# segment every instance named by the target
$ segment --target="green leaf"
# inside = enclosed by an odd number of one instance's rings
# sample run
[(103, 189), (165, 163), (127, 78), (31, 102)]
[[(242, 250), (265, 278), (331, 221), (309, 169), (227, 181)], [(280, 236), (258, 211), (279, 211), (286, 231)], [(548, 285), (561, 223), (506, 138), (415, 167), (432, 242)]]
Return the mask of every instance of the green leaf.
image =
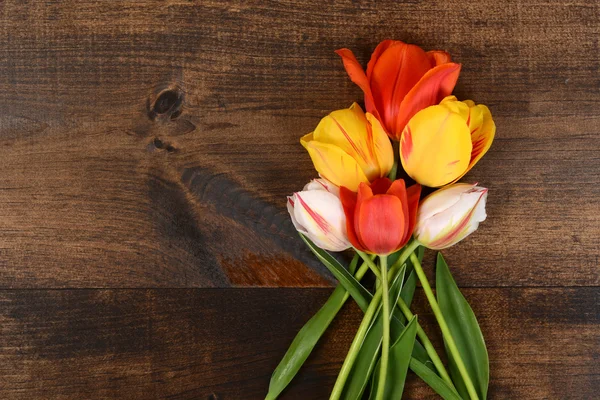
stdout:
[[(437, 299), (444, 318), (455, 341), (459, 352), (480, 399), (486, 399), (489, 380), (489, 359), (484, 339), (476, 318), (470, 306), (458, 288), (441, 253), (438, 253), (436, 269), (436, 281)], [(459, 393), (465, 398), (469, 397), (463, 380), (451, 353), (447, 350), (449, 357), (449, 372)]]
[(298, 333), (281, 361), (274, 371), (272, 375), (266, 400), (276, 399), (287, 386), (297, 373), (312, 351), (316, 344), (332, 321), (345, 302), (348, 297), (346, 290), (339, 284), (324, 305), (303, 327)]
[(410, 362), (410, 369), (414, 372), (438, 394), (445, 400), (463, 400), (447, 383), (428, 367), (415, 358), (413, 357)]
[(406, 303), (409, 308), (413, 299), (416, 288), (417, 278), (415, 271), (413, 269), (410, 273), (403, 286), (400, 296), (405, 303)]
[[(401, 399), (407, 374), (411, 358), (412, 350), (415, 342), (417, 330), (417, 315), (413, 317), (396, 341), (390, 348), (389, 361), (383, 399)], [(380, 367), (378, 362), (374, 372), (373, 382), (379, 381)], [(371, 398), (377, 398), (377, 385), (373, 385), (374, 390), (371, 393)]]
[(372, 298), (371, 293), (366, 289), (334, 258), (327, 252), (315, 245), (312, 241), (302, 234), (299, 235), (305, 242), (311, 250), (336, 278), (339, 282), (354, 299), (363, 312), (365, 312)]
[[(401, 296), (405, 303), (410, 307), (416, 289), (417, 279), (410, 257), (406, 262), (406, 275), (407, 277), (403, 285)], [(392, 266), (397, 260), (402, 250), (394, 253), (388, 257), (388, 261)], [(415, 251), (417, 254), (417, 258), (422, 261), (424, 254), (424, 246), (419, 246)], [(402, 317), (401, 320), (406, 323), (407, 322), (402, 313)]]
[[(378, 357), (379, 350), (382, 342), (383, 318), (381, 306), (376, 315), (374, 322), (369, 329), (358, 354), (341, 397), (342, 399), (351, 400), (360, 400), (365, 389)], [(389, 291), (390, 304), (395, 304), (400, 295), (403, 284), (405, 267), (403, 266), (394, 279)]]
[[(269, 386), (269, 391), (266, 397), (267, 400), (276, 399), (292, 380), (308, 357), (319, 340), (341, 308), (349, 296), (346, 290), (340, 285), (338, 285), (326, 302), (321, 308), (303, 327), (298, 333), (281, 361), (273, 373), (271, 379)], [(350, 273), (354, 273), (356, 269), (359, 257), (356, 253), (349, 266)]]

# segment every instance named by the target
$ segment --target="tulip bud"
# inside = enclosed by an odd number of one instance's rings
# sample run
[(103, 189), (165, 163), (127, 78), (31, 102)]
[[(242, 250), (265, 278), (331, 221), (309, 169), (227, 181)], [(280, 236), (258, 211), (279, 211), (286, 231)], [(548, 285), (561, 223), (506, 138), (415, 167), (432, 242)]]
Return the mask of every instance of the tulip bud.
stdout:
[(340, 188), (340, 195), (347, 221), (347, 234), (352, 245), (358, 250), (372, 254), (387, 255), (400, 249), (410, 240), (415, 224), (421, 186), (417, 184), (407, 188), (402, 178), (392, 182), (387, 178), (379, 178), (369, 185), (361, 183), (357, 194), (344, 187)]
[(320, 248), (331, 251), (342, 251), (352, 247), (346, 235), (346, 217), (338, 194), (339, 190), (335, 185), (323, 179), (315, 179), (305, 186), (304, 190), (288, 197), (287, 208), (296, 229), (307, 237)]
[(415, 239), (428, 248), (435, 250), (440, 250), (452, 246), (474, 232), (478, 227), (479, 223), (486, 219), (485, 207), (488, 189), (471, 184), (460, 183), (447, 186), (436, 191), (425, 198), (419, 206), (414, 234)]
[(339, 186), (344, 186), (356, 191), (361, 182), (368, 183), (378, 178), (386, 176), (392, 168), (394, 160), (393, 148), (381, 124), (373, 115), (364, 113), (358, 104), (354, 103), (350, 108), (334, 111), (322, 119), (314, 131), (301, 138), (301, 143), (307, 150), (316, 169), (322, 177)]
[(423, 185), (431, 187), (440, 187), (457, 181), (469, 171), (489, 149), (495, 134), (495, 126), (489, 109), (483, 105), (476, 105), (469, 100), (463, 102), (459, 101), (453, 96), (448, 96), (438, 105), (431, 106), (420, 111), (411, 119), (404, 129), (400, 143), (400, 156), (403, 168), (415, 180)]

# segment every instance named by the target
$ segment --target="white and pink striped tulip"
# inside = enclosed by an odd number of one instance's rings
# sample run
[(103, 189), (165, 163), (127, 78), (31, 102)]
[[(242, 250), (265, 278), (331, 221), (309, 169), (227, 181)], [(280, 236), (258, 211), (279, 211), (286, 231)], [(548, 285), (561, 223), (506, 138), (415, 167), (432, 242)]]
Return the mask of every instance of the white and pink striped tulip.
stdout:
[(346, 219), (339, 195), (339, 188), (331, 183), (324, 179), (315, 179), (306, 185), (303, 190), (288, 197), (287, 208), (296, 229), (307, 237), (319, 247), (323, 249), (336, 252), (346, 250), (351, 246), (346, 233)]
[(486, 212), (485, 208), (488, 189), (480, 187), (475, 184), (458, 183), (446, 186), (432, 193), (423, 200), (419, 207), (414, 234), (415, 239), (428, 248), (435, 250), (440, 250), (452, 246), (474, 232), (482, 221), (486, 219)]

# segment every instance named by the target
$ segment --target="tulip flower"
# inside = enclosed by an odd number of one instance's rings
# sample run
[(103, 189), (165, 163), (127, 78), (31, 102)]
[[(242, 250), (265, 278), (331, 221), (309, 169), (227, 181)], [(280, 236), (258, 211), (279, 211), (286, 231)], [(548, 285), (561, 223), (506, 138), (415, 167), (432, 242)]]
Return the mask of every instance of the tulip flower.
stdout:
[(474, 232), (482, 221), (486, 220), (486, 213), (485, 208), (488, 189), (472, 184), (460, 183), (447, 186), (434, 192), (425, 198), (419, 206), (414, 234), (416, 240), (430, 249), (439, 250), (452, 246)]
[(429, 107), (421, 111), (414, 116), (404, 130), (400, 144), (400, 157), (403, 168), (413, 179), (423, 185), (431, 187), (438, 187), (457, 181), (472, 168), (487, 151), (490, 147), (494, 137), (496, 128), (489, 109), (484, 105), (476, 105), (470, 100), (463, 102), (459, 101), (453, 96), (449, 96), (438, 105)]
[(351, 80), (361, 88), (364, 93), (364, 98), (366, 110), (377, 117), (382, 123), (391, 138), (398, 141), (405, 126), (412, 117), (419, 111), (429, 106), (437, 104), (445, 97), (451, 94), (458, 78), (461, 66), (452, 62), (449, 54), (442, 51), (432, 51), (426, 52), (416, 45), (411, 45), (400, 41), (386, 40), (379, 44), (368, 62), (366, 74), (350, 49), (340, 49), (335, 52), (341, 56), (346, 70)]
[(346, 222), (348, 239), (356, 249), (370, 254), (387, 255), (400, 249), (407, 243), (411, 236), (415, 225), (421, 186), (417, 184), (406, 189), (403, 179), (392, 181), (386, 178), (375, 180), (371, 185), (360, 183), (357, 194), (345, 187), (340, 187), (340, 196), (346, 217)]
[(288, 197), (287, 208), (296, 229), (307, 237), (320, 248), (331, 251), (342, 251), (351, 247), (346, 234), (346, 219), (339, 195), (339, 189), (330, 182), (323, 179), (315, 179), (305, 186), (303, 190)]
[(308, 134), (301, 138), (301, 143), (307, 150), (316, 169), (322, 177), (338, 186), (344, 186), (356, 191), (360, 182), (368, 183), (373, 180), (387, 175), (393, 166), (394, 159), (393, 148), (380, 123), (373, 115), (364, 113), (358, 104), (354, 103), (350, 108), (334, 111), (320, 121), (314, 132)]

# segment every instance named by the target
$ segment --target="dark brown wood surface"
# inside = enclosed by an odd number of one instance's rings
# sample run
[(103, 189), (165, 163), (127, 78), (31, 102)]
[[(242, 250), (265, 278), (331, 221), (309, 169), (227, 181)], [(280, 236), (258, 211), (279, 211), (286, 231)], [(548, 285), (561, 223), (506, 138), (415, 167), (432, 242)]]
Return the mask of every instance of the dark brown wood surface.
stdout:
[[(266, 393), (269, 376), (296, 332), (326, 298), (334, 281), (299, 241), (285, 211), (285, 197), (316, 175), (299, 141), (328, 112), (361, 100), (361, 91), (348, 80), (334, 49), (347, 46), (365, 63), (377, 42), (390, 37), (449, 52), (464, 67), (455, 93), (462, 99), (470, 98), (490, 106), (498, 128), (492, 149), (464, 179), (489, 187), (488, 218), (475, 235), (444, 252), (454, 274), (477, 313), (489, 347), (492, 373), (490, 399), (593, 399), (600, 391), (600, 268), (600, 7), (597, 1), (433, 1), (429, 2), (293, 1), (271, 2), (197, 1), (156, 1), (106, 2), (69, 0), (62, 2), (0, 2), (0, 399), (261, 399)], [(291, 399), (326, 399), (361, 315), (353, 306), (345, 308), (317, 352), (284, 397)], [(434, 398), (411, 374), (407, 394), (409, 398)], [(427, 307), (420, 298), (419, 313), (435, 332)]]

